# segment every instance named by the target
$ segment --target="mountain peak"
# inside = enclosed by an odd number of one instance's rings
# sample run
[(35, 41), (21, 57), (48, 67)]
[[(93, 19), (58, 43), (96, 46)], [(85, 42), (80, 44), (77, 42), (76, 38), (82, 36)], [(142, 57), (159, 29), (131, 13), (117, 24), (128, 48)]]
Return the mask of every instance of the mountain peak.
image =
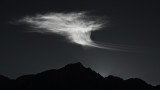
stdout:
[(78, 69), (82, 68), (85, 68), (82, 64), (81, 62), (76, 62), (78, 63), (74, 63), (66, 65), (64, 68), (80, 68)]

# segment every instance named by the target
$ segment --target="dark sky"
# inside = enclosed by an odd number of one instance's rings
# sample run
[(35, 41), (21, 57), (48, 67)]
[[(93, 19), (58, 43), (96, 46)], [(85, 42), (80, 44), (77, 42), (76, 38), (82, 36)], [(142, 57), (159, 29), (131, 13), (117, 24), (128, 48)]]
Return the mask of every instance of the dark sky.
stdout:
[[(45, 70), (63, 67), (65, 65), (69, 63), (82, 62), (86, 67), (90, 67), (94, 70), (103, 75), (103, 76), (114, 75), (121, 77), (125, 79), (138, 77), (154, 85), (160, 84), (160, 44), (159, 40), (160, 40), (159, 34), (160, 27), (159, 23), (160, 19), (160, 9), (159, 2), (149, 1), (142, 2), (142, 1), (120, 1), (96, 0), (98, 1), (92, 0), (78, 0), (63, 0), (52, 0), (48, 1), (46, 0), (42, 1), (38, 0), (31, 1), (27, 0), (26, 1), (22, 0), (17, 1), (15, 0), (5, 0), (0, 3), (1, 14), (0, 15), (0, 74), (13, 78), (26, 74), (32, 74), (40, 72)], [(128, 47), (134, 47), (132, 51), (127, 52), (106, 50), (95, 48), (83, 48), (82, 46), (67, 42), (64, 38), (58, 35), (52, 34), (44, 34), (33, 32), (28, 32), (32, 29), (26, 25), (15, 24), (15, 21), (20, 19), (26, 16), (31, 16), (37, 14), (44, 14), (50, 12), (74, 12), (77, 11), (91, 11), (93, 15), (96, 15), (104, 17), (109, 21), (108, 27), (101, 29), (103, 30), (93, 32), (91, 38), (96, 41), (111, 43)]]

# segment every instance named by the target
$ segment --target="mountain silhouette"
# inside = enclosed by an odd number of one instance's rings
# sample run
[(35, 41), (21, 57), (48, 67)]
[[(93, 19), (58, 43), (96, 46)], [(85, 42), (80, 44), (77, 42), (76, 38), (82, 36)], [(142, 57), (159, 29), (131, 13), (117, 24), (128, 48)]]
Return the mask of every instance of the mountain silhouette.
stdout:
[(127, 80), (123, 80), (122, 78), (114, 76), (111, 75), (107, 77), (103, 77), (98, 73), (97, 73), (90, 68), (87, 68), (83, 66), (79, 61), (78, 63), (70, 64), (66, 65), (66, 66), (59, 69), (54, 69), (45, 71), (37, 74), (29, 75), (25, 75), (18, 78), (14, 80), (8, 78), (4, 76), (0, 75), (0, 90), (160, 90), (160, 85), (154, 86), (151, 85), (140, 79), (136, 78), (132, 78)]

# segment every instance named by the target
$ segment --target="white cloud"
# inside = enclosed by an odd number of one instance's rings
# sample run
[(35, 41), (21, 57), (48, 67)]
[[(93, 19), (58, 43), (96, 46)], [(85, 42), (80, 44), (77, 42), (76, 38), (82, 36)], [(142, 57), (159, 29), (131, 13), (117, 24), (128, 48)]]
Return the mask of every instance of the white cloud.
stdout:
[(98, 29), (102, 28), (104, 23), (102, 23), (100, 19), (96, 19), (92, 17), (94, 16), (87, 16), (86, 12), (81, 12), (61, 13), (57, 13), (53, 12), (55, 13), (43, 14), (45, 15), (39, 15), (32, 17), (26, 17), (22, 20), (25, 22), (32, 25), (35, 28), (39, 28), (38, 32), (46, 32), (55, 33), (64, 36), (70, 41), (74, 43), (79, 44), (83, 46), (99, 47), (101, 46), (99, 46), (91, 40), (90, 35), (91, 37), (91, 31), (100, 30)]

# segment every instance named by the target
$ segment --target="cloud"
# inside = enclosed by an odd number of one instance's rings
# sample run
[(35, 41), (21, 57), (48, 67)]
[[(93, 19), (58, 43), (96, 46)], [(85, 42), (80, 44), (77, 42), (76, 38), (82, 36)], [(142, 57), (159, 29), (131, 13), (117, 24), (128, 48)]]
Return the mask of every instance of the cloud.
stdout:
[[(102, 45), (102, 42), (94, 41), (91, 38), (91, 32), (98, 30), (105, 27), (106, 25), (106, 24), (102, 18), (89, 15), (88, 14), (87, 12), (77, 12), (63, 13), (51, 12), (53, 13), (43, 14), (39, 14), (35, 16), (26, 17), (19, 21), (24, 22), (30, 25), (34, 28), (38, 28), (36, 30), (36, 32), (51, 33), (53, 33), (61, 35), (65, 37), (68, 41), (73, 43), (78, 44), (85, 47), (93, 47), (106, 49), (113, 50), (118, 50), (117, 47), (117, 45), (107, 43), (103, 43)], [(118, 47), (119, 49), (119, 46)]]
[(101, 46), (99, 46), (91, 40), (90, 36), (92, 31), (99, 30), (103, 27), (104, 23), (101, 22), (100, 19), (96, 19), (92, 16), (87, 16), (86, 12), (80, 12), (62, 13), (58, 13), (54, 12), (52, 13), (37, 15), (33, 17), (26, 17), (22, 20), (20, 21), (23, 21), (31, 25), (35, 28), (39, 28), (38, 32), (44, 32), (55, 33), (64, 36), (71, 42), (82, 45), (83, 46), (99, 47)]

